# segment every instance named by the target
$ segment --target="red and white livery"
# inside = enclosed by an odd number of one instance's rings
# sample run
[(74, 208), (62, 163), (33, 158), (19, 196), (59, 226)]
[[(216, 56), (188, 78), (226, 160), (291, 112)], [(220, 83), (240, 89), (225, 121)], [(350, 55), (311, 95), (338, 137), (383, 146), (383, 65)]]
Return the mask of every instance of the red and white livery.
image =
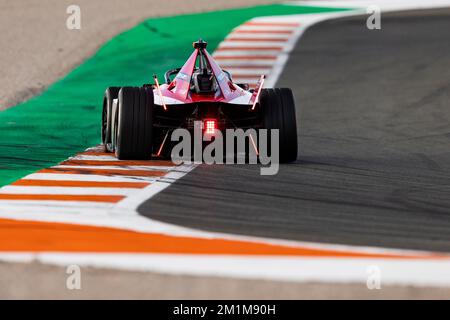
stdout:
[(200, 40), (193, 43), (194, 50), (183, 66), (169, 70), (165, 74), (164, 83), (160, 83), (155, 74), (153, 84), (146, 84), (141, 87), (110, 87), (106, 89), (103, 102), (102, 131), (102, 141), (107, 151), (114, 152), (119, 159), (149, 159), (153, 157), (167, 157), (170, 153), (172, 144), (169, 138), (172, 131), (178, 128), (193, 130), (195, 121), (202, 121), (204, 130), (211, 133), (215, 130), (238, 129), (279, 129), (279, 149), (281, 162), (291, 162), (297, 159), (297, 137), (295, 107), (293, 95), (289, 88), (270, 89), (264, 88), (264, 75), (262, 75), (255, 89), (250, 89), (248, 84), (235, 83), (230, 73), (220, 67), (206, 49), (207, 45), (205, 41)]

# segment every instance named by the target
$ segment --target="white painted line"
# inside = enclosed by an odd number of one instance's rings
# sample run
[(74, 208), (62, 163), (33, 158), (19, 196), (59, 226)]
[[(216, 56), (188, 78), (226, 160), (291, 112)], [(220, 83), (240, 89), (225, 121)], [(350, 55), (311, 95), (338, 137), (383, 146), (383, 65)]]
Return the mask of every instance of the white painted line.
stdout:
[[(94, 254), (28, 253), (5, 253), (0, 255), (0, 260), (14, 262), (30, 262), (35, 261), (62, 266), (73, 264), (103, 268), (113, 268), (127, 270), (203, 276), (207, 275), (212, 276), (253, 279), (265, 279), (294, 282), (359, 283), (363, 285), (367, 283), (369, 267), (377, 266), (381, 273), (381, 285), (405, 285), (441, 287), (450, 287), (450, 261), (399, 260), (379, 259), (338, 259), (265, 256), (208, 255), (124, 254), (108, 254), (98, 253)], [(423, 272), (427, 270), (433, 270), (433, 272)]]
[[(347, 13), (337, 12), (331, 13), (312, 14), (302, 15), (293, 15), (288, 17), (286, 21), (296, 21), (300, 23), (300, 25), (290, 37), (284, 46), (284, 50), (278, 56), (276, 61), (274, 62), (272, 72), (268, 76), (266, 82), (265, 87), (273, 87), (278, 79), (288, 59), (289, 54), (293, 49), (296, 43), (306, 29), (310, 26), (320, 21), (326, 20), (335, 17), (340, 17)], [(263, 17), (254, 19), (254, 21), (268, 22), (271, 21), (280, 21), (281, 17)]]
[[(155, 195), (168, 187), (171, 184), (160, 180), (153, 183), (144, 189), (140, 189), (132, 195), (119, 202), (114, 209), (119, 211), (124, 210), (135, 210), (144, 202), (151, 198)], [(164, 178), (167, 181), (173, 180), (174, 181), (179, 179), (197, 167), (197, 164), (185, 164), (178, 166), (176, 171), (174, 170), (165, 175)]]

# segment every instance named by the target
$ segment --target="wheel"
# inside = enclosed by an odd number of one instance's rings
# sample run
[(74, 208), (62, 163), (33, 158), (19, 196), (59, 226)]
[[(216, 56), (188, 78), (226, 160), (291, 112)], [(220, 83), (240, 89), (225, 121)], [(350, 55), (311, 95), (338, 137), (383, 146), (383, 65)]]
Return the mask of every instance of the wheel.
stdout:
[(111, 131), (112, 125), (111, 126), (112, 119), (111, 121), (112, 115), (112, 108), (113, 100), (118, 98), (118, 94), (121, 87), (108, 87), (105, 92), (103, 101), (102, 122), (102, 143), (105, 147), (105, 151), (110, 152), (114, 152), (111, 148)]
[(267, 129), (279, 129), (279, 144), (280, 162), (283, 163), (294, 162), (297, 158), (298, 147), (297, 144), (297, 133), (296, 122), (295, 103), (291, 89), (287, 88), (278, 88), (274, 89), (262, 89), (260, 97), (260, 103), (263, 121), (263, 126)]
[(154, 99), (152, 89), (147, 87), (124, 87), (119, 91), (118, 102), (118, 111), (116, 137), (116, 157), (121, 160), (129, 159), (140, 160), (150, 159), (152, 152), (152, 135), (153, 117)]

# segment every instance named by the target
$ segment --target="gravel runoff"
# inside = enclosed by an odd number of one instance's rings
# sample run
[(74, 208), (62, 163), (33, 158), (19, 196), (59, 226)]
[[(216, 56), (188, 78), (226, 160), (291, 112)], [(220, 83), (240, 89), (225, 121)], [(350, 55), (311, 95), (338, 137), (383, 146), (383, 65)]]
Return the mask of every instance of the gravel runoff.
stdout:
[[(24, 0), (18, 1), (0, 0), (0, 75), (0, 110), (13, 106), (36, 95), (41, 92), (49, 85), (66, 74), (77, 65), (96, 51), (100, 45), (118, 33), (135, 25), (146, 18), (151, 17), (173, 15), (271, 3), (280, 2), (276, 0), (163, 0), (132, 0), (128, 1), (118, 0), (103, 1), (99, 0)], [(81, 30), (69, 30), (66, 26), (66, 21), (69, 15), (65, 11), (70, 4), (75, 4), (81, 7)]]
[(450, 299), (450, 290), (443, 288), (422, 288), (403, 286), (383, 286), (378, 290), (368, 290), (365, 283), (355, 284), (295, 283), (274, 281), (230, 279), (215, 277), (202, 277), (158, 274), (149, 272), (132, 272), (103, 269), (81, 268), (81, 290), (69, 290), (66, 286), (68, 275), (65, 267), (46, 265), (35, 262), (30, 264), (12, 263), (0, 263), (0, 299)]

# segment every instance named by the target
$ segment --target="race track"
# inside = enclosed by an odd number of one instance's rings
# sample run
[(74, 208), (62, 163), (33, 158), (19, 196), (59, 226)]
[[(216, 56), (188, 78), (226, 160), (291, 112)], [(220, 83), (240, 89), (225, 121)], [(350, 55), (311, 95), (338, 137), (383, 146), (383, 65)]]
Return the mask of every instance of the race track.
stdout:
[(439, 251), (450, 251), (450, 114), (449, 110), (450, 76), (450, 9), (383, 14), (381, 31), (371, 31), (366, 28), (365, 17), (354, 17), (322, 22), (308, 29), (294, 49), (277, 84), (280, 87), (291, 86), (296, 96), (300, 154), (296, 163), (282, 166), (277, 176), (259, 176), (259, 166), (227, 165), (201, 166), (139, 207), (140, 214), (162, 221), (205, 230), (294, 240)]

